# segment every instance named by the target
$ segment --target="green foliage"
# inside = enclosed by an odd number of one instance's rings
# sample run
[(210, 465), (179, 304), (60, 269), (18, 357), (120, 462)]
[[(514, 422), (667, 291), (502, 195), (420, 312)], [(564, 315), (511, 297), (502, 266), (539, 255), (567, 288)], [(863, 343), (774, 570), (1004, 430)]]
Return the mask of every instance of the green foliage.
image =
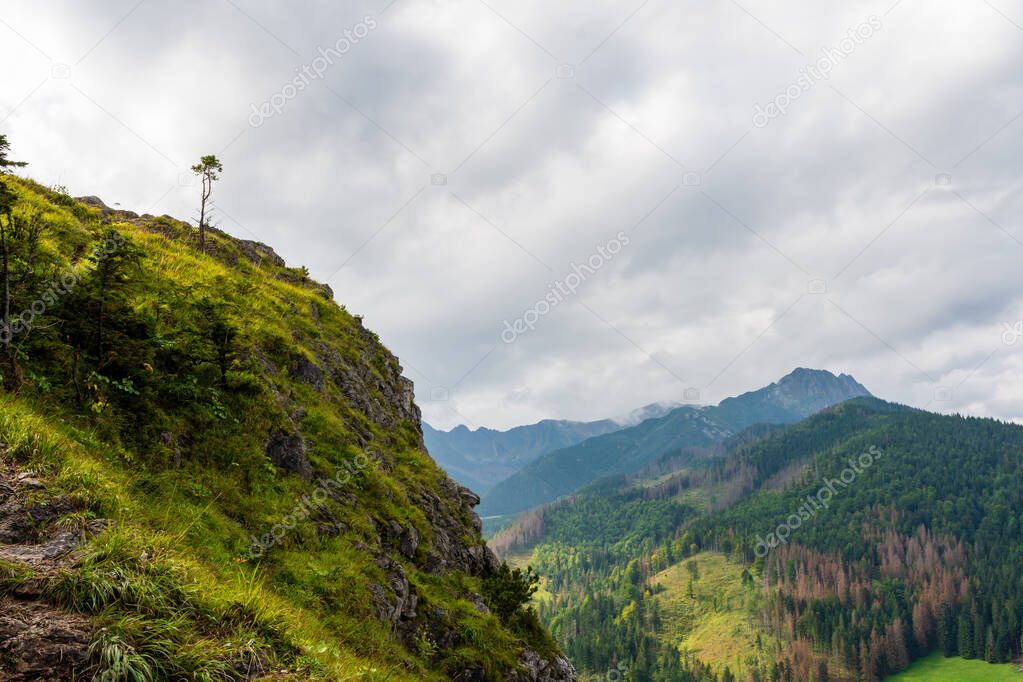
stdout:
[(5, 173), (16, 167), (23, 167), (28, 164), (24, 162), (16, 161), (8, 159), (7, 155), (10, 149), (10, 144), (6, 136), (7, 135), (0, 134), (0, 173)]
[(2, 560), (0, 560), (0, 594), (7, 594), (13, 591), (19, 586), (27, 581), (32, 577), (33, 573), (30, 569), (22, 565)]
[(96, 661), (94, 677), (101, 682), (114, 682), (125, 680), (132, 682), (148, 682), (157, 678), (158, 672), (162, 675), (165, 671), (160, 668), (158, 663), (149, 655), (138, 651), (118, 633), (103, 629), (90, 646), (90, 656)]
[(503, 562), (491, 575), (484, 578), (483, 585), (483, 597), (490, 608), (500, 619), (503, 623), (508, 624), (520, 609), (529, 603), (538, 588), (539, 579), (532, 567), (528, 567), (525, 571), (519, 568), (511, 568), (507, 562)]
[(203, 177), (214, 181), (219, 178), (219, 173), (223, 171), (223, 165), (215, 155), (205, 155), (201, 157), (199, 162), (191, 167), (192, 172)]

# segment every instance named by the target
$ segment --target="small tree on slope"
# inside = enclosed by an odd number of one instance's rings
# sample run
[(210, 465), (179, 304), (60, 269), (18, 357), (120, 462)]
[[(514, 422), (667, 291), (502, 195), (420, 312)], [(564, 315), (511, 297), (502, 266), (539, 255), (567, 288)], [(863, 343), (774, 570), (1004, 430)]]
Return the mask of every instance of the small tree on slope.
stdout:
[(207, 229), (206, 214), (207, 203), (211, 196), (213, 183), (219, 179), (219, 173), (223, 171), (222, 162), (214, 155), (203, 155), (198, 164), (192, 166), (191, 170), (201, 178), (202, 186), (199, 225), (200, 250), (205, 251), (206, 227)]

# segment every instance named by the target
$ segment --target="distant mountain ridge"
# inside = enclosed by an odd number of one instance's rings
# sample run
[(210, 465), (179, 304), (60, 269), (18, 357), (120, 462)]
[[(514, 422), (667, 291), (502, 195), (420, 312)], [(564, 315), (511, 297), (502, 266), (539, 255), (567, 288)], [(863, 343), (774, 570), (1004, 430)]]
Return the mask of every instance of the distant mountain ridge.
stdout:
[(635, 425), (647, 420), (661, 417), (682, 406), (682, 404), (677, 402), (665, 401), (650, 404), (632, 411), (628, 413), (611, 419), (622, 428)]
[(870, 392), (850, 375), (837, 375), (825, 370), (798, 368), (775, 383), (707, 407), (681, 406), (660, 417), (646, 420), (632, 427), (600, 435), (542, 456), (497, 485), (484, 496), (478, 511), (485, 516), (513, 514), (552, 501), (604, 476), (633, 473), (666, 453), (716, 443), (752, 425), (764, 423), (787, 424), (796, 422), (833, 405), (853, 398), (871, 396)]
[(544, 454), (579, 443), (589, 438), (616, 431), (654, 417), (662, 416), (676, 407), (677, 403), (654, 403), (637, 409), (619, 417), (587, 422), (547, 419), (534, 424), (519, 426), (503, 431), (483, 427), (471, 430), (462, 424), (447, 431), (436, 429), (423, 421), (424, 440), (428, 451), (438, 464), (460, 483), (481, 494)]
[(437, 463), (457, 481), (479, 493), (487, 491), (496, 483), (511, 475), (543, 454), (578, 443), (589, 438), (622, 428), (610, 419), (593, 422), (577, 422), (558, 420), (545, 420), (535, 424), (516, 427), (505, 432), (483, 427), (472, 431), (462, 424), (448, 431), (438, 430), (423, 422), (424, 441), (428, 451)]

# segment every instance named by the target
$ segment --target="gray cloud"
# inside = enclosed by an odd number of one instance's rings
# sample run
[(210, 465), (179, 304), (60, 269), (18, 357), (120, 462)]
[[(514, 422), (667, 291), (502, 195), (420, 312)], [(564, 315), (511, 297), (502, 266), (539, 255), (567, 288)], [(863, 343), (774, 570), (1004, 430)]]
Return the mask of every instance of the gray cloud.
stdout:
[[(877, 395), (934, 409), (1020, 419), (1021, 345), (1003, 342), (1004, 327), (1023, 319), (1020, 145), (1023, 105), (1021, 9), (952, 3), (739, 3), (435, 1), (312, 3), (289, 7), (245, 0), (175, 3), (135, 0), (117, 3), (8, 3), (0, 12), (0, 57), (9, 65), (0, 97), (0, 123), (35, 178), (142, 211), (192, 215), (196, 190), (179, 177), (198, 154), (217, 151), (226, 163), (216, 199), (222, 228), (271, 243), (293, 264), (306, 264), (402, 358), (430, 422), (504, 426), (548, 417), (601, 418), (656, 400), (680, 400), (685, 387), (698, 388), (707, 402), (772, 381), (798, 364), (851, 372)], [(600, 245), (624, 229), (632, 242), (512, 345), (501, 340), (504, 321), (518, 318)], [(782, 93), (807, 66), (873, 13), (882, 27), (764, 128), (753, 126), (754, 107)], [(248, 125), (251, 107), (266, 101), (367, 15), (379, 24), (259, 128)]]

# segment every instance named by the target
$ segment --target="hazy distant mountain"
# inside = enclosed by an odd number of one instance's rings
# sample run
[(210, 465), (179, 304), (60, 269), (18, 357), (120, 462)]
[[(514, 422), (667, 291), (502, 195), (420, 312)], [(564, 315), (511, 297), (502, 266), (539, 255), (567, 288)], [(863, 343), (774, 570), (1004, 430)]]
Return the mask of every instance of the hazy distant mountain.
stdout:
[(481, 515), (500, 515), (516, 513), (571, 493), (586, 484), (607, 475), (634, 473), (667, 452), (717, 442), (751, 425), (761, 423), (794, 423), (825, 408), (852, 398), (870, 395), (869, 391), (847, 374), (836, 376), (828, 371), (799, 368), (769, 386), (722, 401), (719, 405), (708, 407), (681, 406), (660, 417), (649, 419), (629, 428), (597, 436), (542, 456), (496, 485), (484, 496), (479, 510)]
[(497, 482), (511, 475), (543, 454), (576, 444), (586, 439), (622, 428), (620, 424), (609, 419), (593, 422), (580, 422), (553, 420), (545, 420), (535, 424), (517, 427), (504, 431), (482, 428), (471, 430), (462, 424), (449, 431), (440, 431), (423, 422), (424, 440), (428, 451), (438, 464), (460, 483), (479, 493), (484, 493)]
[(552, 451), (574, 445), (592, 437), (615, 431), (666, 414), (677, 407), (678, 403), (660, 402), (644, 406), (621, 416), (590, 422), (562, 420), (547, 420), (502, 431), (486, 428), (471, 430), (462, 424), (448, 431), (437, 430), (424, 422), (423, 427), (425, 443), (430, 454), (454, 479), (482, 495), (496, 483), (510, 476), (537, 458)]

